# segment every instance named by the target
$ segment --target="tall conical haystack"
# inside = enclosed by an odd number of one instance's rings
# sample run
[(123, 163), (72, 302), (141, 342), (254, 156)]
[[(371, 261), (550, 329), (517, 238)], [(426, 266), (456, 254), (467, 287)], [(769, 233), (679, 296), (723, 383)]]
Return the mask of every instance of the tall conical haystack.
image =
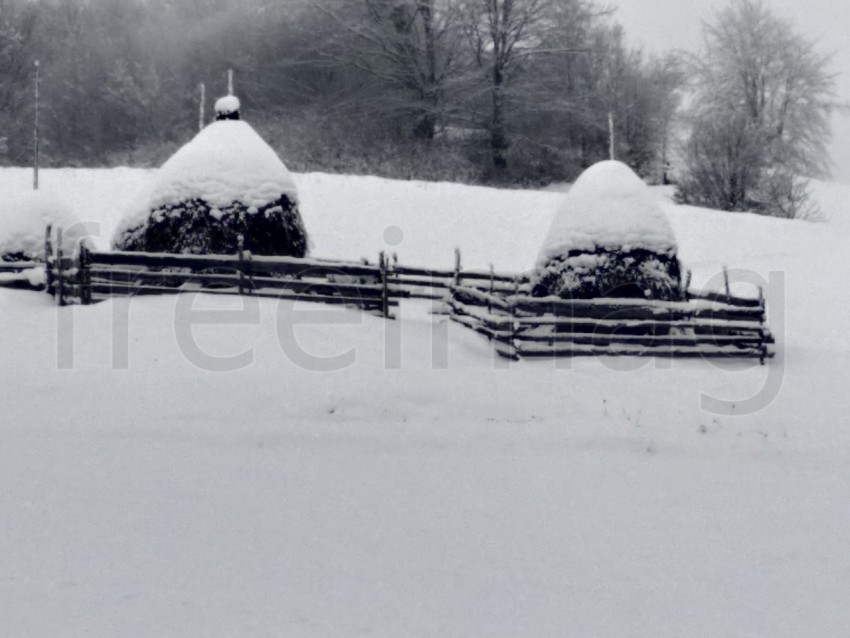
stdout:
[(674, 234), (662, 208), (643, 181), (625, 163), (606, 161), (593, 165), (580, 176), (567, 194), (553, 221), (538, 258), (533, 283), (534, 296), (557, 296), (562, 298), (633, 297), (652, 299), (675, 300), (681, 298), (681, 271)]
[(238, 235), (244, 236), (245, 248), (256, 254), (304, 257), (308, 250), (308, 238), (298, 208), (298, 196), (295, 184), (286, 166), (250, 125), (240, 119), (238, 98), (228, 95), (216, 103), (217, 120), (206, 127), (191, 141), (179, 150), (159, 169), (150, 192), (130, 209), (112, 241), (117, 250), (203, 254), (232, 254), (238, 249)]

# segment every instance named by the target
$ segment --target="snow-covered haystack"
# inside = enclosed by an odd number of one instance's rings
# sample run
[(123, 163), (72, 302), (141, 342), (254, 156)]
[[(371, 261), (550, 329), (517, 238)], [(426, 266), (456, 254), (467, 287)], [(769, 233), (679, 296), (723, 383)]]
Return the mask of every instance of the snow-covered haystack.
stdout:
[(615, 161), (605, 161), (596, 164), (585, 171), (572, 186), (554, 219), (537, 260), (533, 291), (535, 296), (558, 296), (564, 298), (627, 297), (672, 300), (681, 298), (680, 268), (674, 234), (665, 214), (643, 181), (625, 164)]
[(308, 249), (308, 238), (298, 210), (298, 196), (295, 184), (285, 165), (249, 124), (239, 119), (239, 101), (233, 96), (227, 96), (216, 103), (217, 120), (205, 128), (191, 141), (175, 153), (158, 171), (151, 190), (139, 201), (132, 205), (113, 238), (113, 246), (119, 250), (203, 254), (231, 254), (237, 251), (239, 234), (244, 236), (245, 248), (256, 254), (304, 257)]
[(0, 261), (14, 262), (40, 260), (44, 258), (45, 238), (45, 231), (48, 225), (63, 229), (63, 251), (70, 256), (79, 240), (87, 234), (84, 227), (64, 202), (52, 194), (42, 191), (33, 191), (0, 198)]

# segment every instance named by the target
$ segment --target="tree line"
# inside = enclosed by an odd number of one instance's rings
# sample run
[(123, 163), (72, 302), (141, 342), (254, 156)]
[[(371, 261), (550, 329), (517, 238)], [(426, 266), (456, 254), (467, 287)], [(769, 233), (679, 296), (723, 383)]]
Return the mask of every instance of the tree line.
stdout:
[(3, 107), (7, 162), (26, 162), (29, 155), (34, 59), (41, 59), (42, 132), (45, 161), (60, 164), (154, 163), (196, 129), (199, 83), (205, 83), (211, 97), (225, 93), (225, 70), (234, 68), (237, 92), (252, 123), (283, 150), (284, 157), (297, 169), (376, 171), (401, 176), (454, 176), (470, 180), (538, 182), (565, 178), (608, 154), (608, 112), (612, 110), (618, 155), (647, 176), (657, 170), (664, 133), (675, 107), (678, 68), (669, 60), (649, 59), (627, 45), (610, 12), (586, 0), (293, 0), (273, 4), (260, 0), (49, 0), (0, 0), (4, 45), (1, 56), (17, 62), (3, 67)]
[[(723, 140), (763, 126), (745, 145), (772, 149), (759, 163), (746, 158), (752, 172), (767, 174), (779, 193), (783, 175), (824, 169), (817, 162), (792, 160), (782, 149), (803, 143), (781, 141), (798, 133), (806, 138), (808, 155), (821, 150), (829, 131), (823, 128), (832, 84), (813, 48), (755, 0), (735, 0), (706, 36), (710, 55), (690, 59), (676, 52), (652, 57), (629, 45), (613, 11), (589, 0), (153, 0), (0, 0), (0, 164), (27, 164), (32, 156), (34, 61), (39, 59), (42, 159), (49, 165), (158, 165), (198, 129), (200, 84), (206, 85), (208, 119), (213, 98), (226, 93), (226, 71), (233, 68), (244, 114), (294, 170), (344, 171), (397, 177), (508, 184), (538, 184), (574, 178), (582, 169), (613, 154), (650, 181), (663, 182), (675, 157), (682, 166), (682, 200), (699, 203), (718, 156), (730, 153)], [(722, 20), (781, 29), (784, 41), (769, 37), (777, 56), (796, 45), (808, 52), (807, 68), (800, 59), (768, 60), (768, 68), (752, 68), (755, 96), (734, 86), (740, 74), (722, 38), (748, 38), (746, 25), (736, 32)], [(741, 55), (757, 67), (769, 58), (761, 48), (764, 30)], [(794, 84), (779, 68), (794, 63), (797, 76), (811, 79), (779, 96), (777, 87)], [(744, 197), (709, 197), (729, 208), (745, 206), (753, 192), (744, 185)], [(793, 91), (823, 98), (813, 108), (790, 96)], [(757, 180), (751, 175), (725, 175), (725, 181)], [(753, 116), (746, 100), (764, 107)], [(784, 114), (778, 124), (772, 107)]]

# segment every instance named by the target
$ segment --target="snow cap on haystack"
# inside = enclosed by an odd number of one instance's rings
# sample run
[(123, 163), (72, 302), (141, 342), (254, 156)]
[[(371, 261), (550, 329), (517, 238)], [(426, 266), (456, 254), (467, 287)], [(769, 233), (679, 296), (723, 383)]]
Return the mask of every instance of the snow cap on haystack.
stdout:
[(225, 207), (234, 202), (240, 202), (250, 209), (261, 207), (284, 194), (296, 202), (298, 197), (296, 185), (287, 168), (274, 151), (246, 121), (228, 121), (212, 122), (163, 164), (157, 174), (148, 204), (150, 210), (169, 204), (194, 199), (202, 199), (215, 208)]
[(228, 119), (240, 119), (239, 115), (240, 111), (240, 102), (236, 96), (228, 95), (217, 100), (214, 106), (217, 120)]
[[(207, 126), (163, 164), (157, 173), (150, 189), (130, 207), (113, 240), (115, 247), (122, 250), (140, 250), (153, 252), (228, 253), (237, 251), (237, 237), (243, 235), (246, 248), (257, 254), (303, 256), (307, 253), (307, 238), (298, 209), (298, 192), (291, 174), (275, 152), (248, 123), (233, 117), (223, 117)], [(238, 115), (239, 101), (232, 95), (216, 102), (216, 112), (229, 116)]]
[(673, 255), (678, 249), (672, 228), (663, 210), (645, 183), (624, 163), (609, 160), (597, 163), (582, 173), (568, 192), (552, 223), (537, 260), (538, 267), (544, 267), (552, 258), (575, 251), (591, 253), (601, 250), (617, 250), (627, 252), (640, 249), (659, 254)]
[(532, 291), (535, 296), (557, 296), (562, 298), (633, 297), (662, 300), (674, 300), (681, 297), (681, 272), (673, 231), (661, 207), (642, 180), (627, 165), (614, 161), (606, 161), (593, 165), (581, 175), (567, 194), (553, 221), (538, 257)]

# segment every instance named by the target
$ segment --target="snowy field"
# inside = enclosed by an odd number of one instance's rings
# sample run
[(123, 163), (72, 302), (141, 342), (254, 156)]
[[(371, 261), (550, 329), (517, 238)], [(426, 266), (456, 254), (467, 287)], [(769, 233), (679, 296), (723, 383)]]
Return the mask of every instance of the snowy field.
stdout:
[[(772, 363), (598, 359), (508, 363), (494, 358), (488, 342), (411, 304), (394, 323), (347, 310), (251, 299), (198, 297), (120, 299), (92, 306), (56, 309), (46, 295), (0, 289), (0, 636), (244, 637), (407, 636), (468, 637), (844, 636), (850, 617), (850, 425), (848, 303), (850, 186), (817, 184), (817, 195), (829, 220), (817, 225), (665, 205), (696, 285), (720, 288), (722, 265), (728, 265), (742, 292), (764, 282), (778, 354)], [(461, 247), (465, 266), (517, 270), (531, 267), (562, 194), (300, 173), (301, 210), (317, 256), (374, 259), (381, 250), (397, 251), (403, 263), (451, 268), (455, 246)], [(99, 225), (97, 243), (106, 248), (126, 200), (151, 176), (143, 170), (45, 170), (41, 184), (61, 196), (80, 218)], [(0, 194), (29, 189), (29, 171), (0, 169)]]

